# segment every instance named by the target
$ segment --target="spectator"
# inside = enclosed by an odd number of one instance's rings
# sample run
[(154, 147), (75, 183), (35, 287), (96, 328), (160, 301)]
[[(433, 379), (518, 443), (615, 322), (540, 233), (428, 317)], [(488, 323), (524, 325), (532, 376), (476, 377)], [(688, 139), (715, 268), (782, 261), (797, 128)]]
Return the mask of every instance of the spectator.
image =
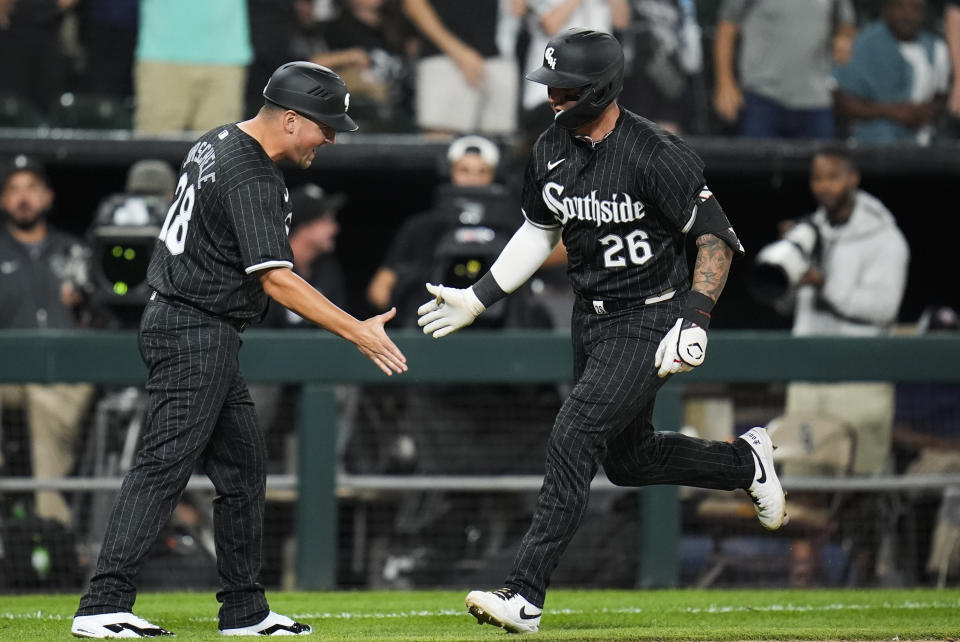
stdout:
[(697, 133), (704, 130), (701, 75), (703, 60), (700, 29), (693, 0), (631, 0), (631, 19), (623, 35), (626, 66), (624, 89), (619, 99), (623, 106), (655, 122), (672, 133), (687, 132)]
[(353, 108), (365, 111), (386, 130), (404, 130), (412, 128), (412, 109), (409, 104), (407, 53), (412, 48), (413, 40), (409, 25), (401, 14), (393, 14), (385, 0), (344, 0), (344, 9), (338, 17), (328, 24), (326, 40), (332, 55), (338, 52), (353, 52), (351, 63), (334, 64), (333, 68), (340, 73), (351, 88), (351, 96), (354, 100)]
[(510, 16), (499, 0), (477, 0), (465, 3), (460, 0), (403, 0), (403, 8), (407, 16), (424, 37), (425, 45), (422, 57), (417, 64), (415, 110), (417, 126), (426, 132), (447, 134), (472, 131), (488, 135), (509, 135), (516, 131), (519, 76), (514, 51), (502, 51), (498, 45), (499, 25)]
[(135, 80), (136, 107), (134, 122), (135, 132), (150, 134), (181, 131), (205, 131), (220, 124), (238, 121), (242, 117), (246, 69), (252, 58), (246, 0), (141, 0), (138, 37), (135, 60)]
[(305, 14), (309, 15), (312, 23), (313, 0), (248, 0), (247, 7), (249, 22), (253, 27), (250, 32), (250, 40), (252, 51), (252, 59), (247, 71), (244, 114), (248, 117), (256, 113), (262, 104), (263, 77), (268, 77), (277, 67), (290, 60), (309, 60), (309, 53), (294, 53), (300, 24), (298, 18), (302, 6)]
[(960, 0), (947, 0), (943, 19), (946, 42), (949, 50), (952, 78), (950, 93), (947, 106), (950, 114), (956, 118), (960, 118)]
[(838, 83), (837, 100), (838, 113), (851, 120), (851, 134), (853, 139), (864, 142), (881, 142), (914, 141), (922, 145), (929, 144), (933, 133), (934, 121), (943, 110), (950, 77), (949, 53), (943, 40), (921, 29), (925, 12), (925, 0), (884, 0), (881, 18), (867, 27), (856, 40), (849, 63), (835, 71)]
[[(75, 310), (83, 301), (81, 284), (86, 280), (85, 252), (79, 241), (51, 227), (46, 220), (54, 202), (54, 195), (42, 166), (34, 160), (20, 154), (5, 171), (0, 199), (5, 221), (0, 228), (0, 328), (76, 328)], [(60, 478), (72, 470), (83, 415), (93, 392), (93, 386), (86, 384), (24, 384), (0, 386), (0, 406), (21, 407), (24, 411), (29, 431), (33, 474), (36, 479)], [(38, 491), (35, 500), (35, 512), (38, 517), (56, 520), (69, 527), (72, 512), (60, 492)]]
[[(535, 69), (541, 65), (547, 42), (557, 33), (573, 27), (581, 27), (606, 32), (625, 28), (629, 20), (630, 10), (626, 0), (527, 0), (526, 26), (529, 37), (525, 66), (527, 70)], [(547, 101), (547, 91), (543, 86), (535, 83), (525, 83), (522, 98), (523, 115), (522, 120), (525, 136), (531, 145), (538, 135), (552, 123), (554, 115)]]
[[(892, 215), (879, 200), (859, 188), (860, 175), (845, 147), (829, 146), (817, 152), (812, 160), (810, 186), (819, 208), (798, 222), (786, 235), (792, 241), (803, 227), (816, 239), (806, 259), (808, 266), (794, 292), (786, 297), (794, 308), (793, 335), (798, 336), (826, 336), (861, 337), (887, 334), (895, 323), (907, 280), (909, 248)], [(890, 471), (895, 386), (887, 382), (792, 382), (787, 386), (785, 406), (786, 419), (821, 420), (843, 423), (854, 437), (853, 461), (848, 472), (859, 475), (882, 474)], [(798, 543), (794, 548), (794, 580), (798, 586), (810, 580), (814, 563), (812, 547)], [(794, 497), (792, 516), (800, 528), (805, 516), (823, 512), (818, 497)], [(808, 461), (785, 461), (783, 473), (796, 476), (814, 476), (826, 474), (820, 466)], [(858, 529), (853, 539), (871, 536), (861, 525), (844, 524)], [(856, 550), (876, 550), (875, 542)]]
[[(714, 99), (715, 111), (722, 121), (736, 125), (739, 136), (751, 138), (833, 138), (835, 129), (831, 104), (831, 60), (839, 65), (847, 61), (854, 32), (854, 12), (851, 0), (833, 0), (818, 2), (798, 2), (794, 0), (724, 0), (719, 10), (714, 45), (715, 84)], [(740, 42), (738, 74), (734, 74), (734, 53), (739, 38)]]
[[(407, 57), (413, 56), (415, 43), (411, 28), (395, 3), (384, 0), (344, 0), (339, 11), (318, 11), (318, 5), (310, 0), (286, 0), (279, 4), (274, 0), (249, 0), (250, 22), (258, 27), (253, 31), (254, 61), (251, 71), (258, 69), (267, 74), (284, 61), (291, 59), (308, 60), (332, 69), (344, 78), (351, 90), (351, 113), (363, 119), (366, 130), (403, 131), (413, 129)], [(247, 88), (247, 112), (253, 112), (259, 108), (261, 87), (250, 82)]]
[(4, 71), (0, 75), (0, 93), (5, 93), (20, 101), (19, 121), (11, 124), (23, 126), (34, 126), (43, 122), (54, 101), (63, 89), (65, 65), (65, 55), (60, 36), (60, 26), (65, 13), (75, 5), (78, 0), (0, 0), (0, 62)]
[(133, 96), (133, 61), (137, 38), (138, 10), (139, 0), (85, 0), (79, 3), (80, 32), (85, 58), (84, 72), (85, 87), (87, 91), (113, 96), (117, 98), (128, 98)]

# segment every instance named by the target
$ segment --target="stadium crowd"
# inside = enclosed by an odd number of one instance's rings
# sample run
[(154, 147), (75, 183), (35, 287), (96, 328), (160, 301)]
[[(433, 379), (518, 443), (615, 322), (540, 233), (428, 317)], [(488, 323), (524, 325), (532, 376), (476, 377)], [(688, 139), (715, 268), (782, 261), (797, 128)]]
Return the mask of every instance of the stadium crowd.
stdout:
[(466, 3), (443, 0), (59, 0), (1, 0), (0, 11), (0, 59), (6, 72), (0, 78), (0, 126), (131, 128), (142, 134), (205, 129), (252, 115), (259, 107), (262, 78), (287, 59), (311, 60), (336, 70), (351, 87), (351, 108), (366, 132), (480, 133), (511, 140), (536, 137), (551, 117), (542, 92), (522, 81), (522, 73), (534, 67), (548, 38), (567, 27), (582, 26), (616, 33), (625, 48), (626, 80), (620, 103), (674, 131), (697, 135), (799, 138), (848, 138), (866, 141), (917, 140), (921, 145), (950, 134), (960, 107), (960, 92), (955, 81), (960, 37), (960, 11), (951, 0), (831, 0), (812, 4), (775, 0), (488, 0)]

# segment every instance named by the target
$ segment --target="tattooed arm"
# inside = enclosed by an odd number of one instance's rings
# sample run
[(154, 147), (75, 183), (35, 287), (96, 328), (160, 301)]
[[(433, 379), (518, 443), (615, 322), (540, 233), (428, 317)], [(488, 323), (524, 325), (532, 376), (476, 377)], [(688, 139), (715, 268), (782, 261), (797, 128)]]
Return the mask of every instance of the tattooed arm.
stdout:
[(726, 282), (734, 252), (730, 245), (713, 234), (707, 233), (699, 235), (696, 241), (698, 249), (691, 289), (686, 296), (680, 317), (660, 342), (655, 357), (655, 365), (661, 378), (669, 375), (688, 371), (704, 362), (707, 343), (707, 335), (712, 309)]
[(725, 242), (713, 234), (703, 234), (697, 238), (696, 243), (698, 249), (691, 289), (707, 296), (715, 303), (718, 299), (725, 285), (734, 253), (731, 247)]

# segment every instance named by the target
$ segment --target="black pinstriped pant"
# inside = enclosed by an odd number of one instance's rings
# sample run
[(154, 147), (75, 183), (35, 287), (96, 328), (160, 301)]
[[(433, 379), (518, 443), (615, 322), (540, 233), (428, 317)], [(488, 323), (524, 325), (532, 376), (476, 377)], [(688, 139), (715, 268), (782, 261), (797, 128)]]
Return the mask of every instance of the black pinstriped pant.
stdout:
[(575, 309), (572, 330), (576, 384), (559, 411), (548, 442), (545, 473), (531, 525), (522, 541), (506, 584), (542, 609), (550, 577), (580, 523), (588, 503), (590, 484), (601, 464), (612, 483), (623, 486), (670, 484), (728, 490), (746, 487), (751, 482), (755, 467), (748, 445), (740, 439), (733, 444), (687, 437), (677, 432), (655, 432), (651, 421), (656, 392), (665, 381), (657, 376), (654, 361), (659, 342), (681, 312), (679, 299), (602, 316)]
[(265, 443), (257, 426), (254, 406), (238, 366), (239, 334), (231, 324), (178, 304), (151, 301), (144, 312), (139, 335), (140, 352), (150, 371), (146, 387), (149, 396), (148, 415), (141, 446), (134, 464), (125, 477), (111, 513), (95, 573), (76, 615), (89, 615), (132, 610), (136, 595), (135, 577), (158, 534), (167, 523), (195, 466), (199, 465), (215, 485), (214, 524), (218, 571), (222, 588), (216, 596), (221, 603), (220, 628), (240, 627), (261, 621), (269, 611), (263, 588), (257, 581), (260, 569), (265, 485)]

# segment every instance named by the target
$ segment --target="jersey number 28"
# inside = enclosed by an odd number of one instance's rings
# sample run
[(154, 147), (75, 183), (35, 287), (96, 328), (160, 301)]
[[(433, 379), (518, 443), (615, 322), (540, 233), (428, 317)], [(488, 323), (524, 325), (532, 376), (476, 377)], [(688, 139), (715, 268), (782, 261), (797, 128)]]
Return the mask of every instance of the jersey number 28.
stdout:
[(184, 251), (186, 236), (195, 202), (195, 188), (193, 184), (188, 184), (188, 175), (185, 173), (180, 176), (175, 193), (175, 198), (169, 209), (164, 223), (159, 234), (159, 240), (164, 241), (171, 254), (178, 255)]

